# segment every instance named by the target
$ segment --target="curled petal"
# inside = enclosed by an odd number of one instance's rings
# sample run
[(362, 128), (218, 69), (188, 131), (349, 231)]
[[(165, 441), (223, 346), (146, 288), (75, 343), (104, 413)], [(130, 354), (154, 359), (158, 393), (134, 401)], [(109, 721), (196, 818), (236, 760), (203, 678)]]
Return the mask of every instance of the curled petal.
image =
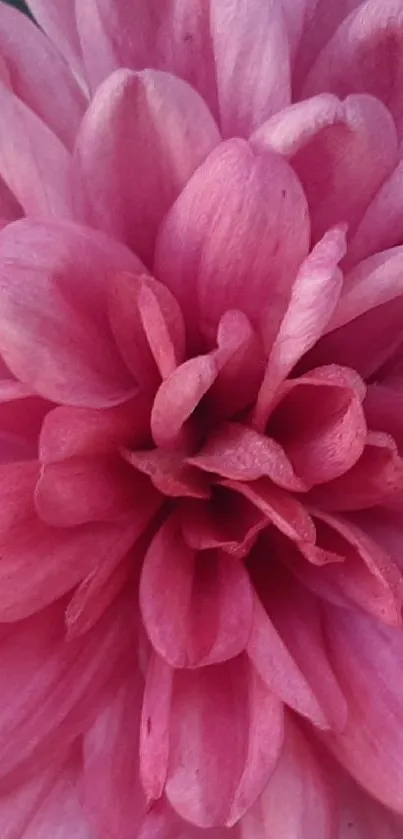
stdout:
[(180, 454), (156, 448), (157, 449), (134, 451), (124, 450), (123, 455), (129, 463), (142, 473), (148, 475), (156, 488), (165, 495), (173, 497), (181, 497), (186, 496), (205, 499), (210, 497), (210, 491), (208, 480), (193, 466), (185, 462)]
[(182, 519), (182, 533), (187, 544), (195, 550), (207, 550), (219, 548), (232, 556), (240, 559), (246, 557), (257, 538), (258, 534), (268, 526), (266, 516), (254, 506), (239, 495), (222, 488), (216, 487), (211, 501), (209, 505), (191, 502), (183, 506)]
[(222, 480), (221, 485), (238, 492), (258, 507), (272, 524), (282, 533), (293, 541), (311, 543), (315, 543), (315, 527), (311, 518), (301, 503), (291, 495), (265, 479), (258, 479), (249, 483), (231, 480)]
[(224, 314), (219, 323), (217, 334), (217, 343), (218, 347), (215, 353), (215, 360), (219, 370), (217, 378), (208, 395), (209, 405), (217, 418), (224, 418), (233, 416), (251, 405), (254, 399), (263, 375), (265, 364), (265, 356), (263, 346), (259, 336), (246, 316), (238, 310), (229, 310)]
[(213, 357), (207, 355), (192, 358), (185, 362), (172, 373), (161, 385), (158, 390), (153, 404), (151, 416), (151, 428), (154, 440), (157, 445), (166, 448), (175, 447), (180, 443), (186, 430), (186, 423), (216, 379), (218, 370)]

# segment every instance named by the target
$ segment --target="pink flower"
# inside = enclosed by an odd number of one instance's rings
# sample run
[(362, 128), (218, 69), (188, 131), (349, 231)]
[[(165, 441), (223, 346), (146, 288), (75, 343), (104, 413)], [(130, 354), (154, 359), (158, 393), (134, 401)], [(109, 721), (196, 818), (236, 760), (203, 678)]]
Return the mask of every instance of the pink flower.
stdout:
[(0, 9), (0, 453), (0, 836), (5, 839), (400, 839), (403, 835), (403, 459), (403, 319), (402, 86), (403, 0), (81, 0), (30, 0), (40, 28), (3, 4)]

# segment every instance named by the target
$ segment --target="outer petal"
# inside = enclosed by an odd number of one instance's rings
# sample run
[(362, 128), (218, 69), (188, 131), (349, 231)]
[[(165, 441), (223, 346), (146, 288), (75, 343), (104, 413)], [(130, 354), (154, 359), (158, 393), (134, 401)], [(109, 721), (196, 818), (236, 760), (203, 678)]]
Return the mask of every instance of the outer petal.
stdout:
[(401, 680), (395, 677), (402, 667), (402, 630), (382, 626), (372, 619), (353, 611), (342, 609), (334, 609), (328, 612), (327, 626), (331, 660), (348, 700), (349, 716), (346, 728), (341, 734), (324, 734), (327, 743), (352, 776), (377, 799), (393, 810), (403, 814), (403, 803), (401, 779), (403, 774), (403, 744), (402, 737), (403, 701)]
[(256, 157), (248, 144), (237, 139), (221, 145), (196, 172), (168, 214), (161, 228), (157, 242), (155, 267), (157, 277), (169, 286), (182, 306), (191, 336), (197, 335), (198, 325), (211, 344), (215, 343), (217, 323), (228, 308), (238, 308), (248, 316), (254, 325), (263, 324), (267, 342), (276, 330), (285, 308), (291, 284), (299, 264), (307, 254), (309, 242), (309, 223), (304, 195), (299, 183), (289, 166), (278, 157), (268, 153)]
[(171, 517), (163, 526), (154, 538), (148, 551), (143, 568), (140, 586), (140, 603), (146, 630), (155, 649), (172, 667), (195, 667), (224, 661), (237, 655), (245, 648), (251, 628), (253, 607), (252, 592), (246, 571), (241, 561), (217, 551), (198, 555), (184, 543), (178, 521)]
[(321, 839), (337, 839), (337, 811), (330, 780), (321, 764), (313, 746), (303, 736), (291, 718), (286, 717), (285, 741), (278, 763), (270, 780), (258, 803), (246, 814), (241, 823), (241, 835), (242, 839), (306, 839), (317, 836)]
[(179, 815), (197, 825), (203, 827), (234, 824), (257, 798), (268, 781), (277, 761), (283, 738), (282, 705), (270, 692), (244, 657), (224, 665), (176, 674), (173, 701), (173, 713), (171, 727), (171, 755), (166, 791), (168, 799)]
[(61, 53), (65, 57), (75, 73), (81, 78), (83, 73), (81, 48), (76, 26), (76, 10), (74, 0), (60, 0), (56, 3), (51, 0), (29, 0), (29, 6), (35, 18), (41, 27), (55, 44)]
[(280, 0), (267, 0), (263, 3), (259, 0), (221, 0), (220, 4), (211, 2), (211, 27), (216, 69), (216, 74), (221, 128), (225, 137), (238, 136), (246, 137), (272, 114), (289, 104), (291, 96), (290, 81), (290, 62), (287, 31)]
[(49, 225), (25, 221), (10, 225), (0, 235), (0, 258), (1, 270), (0, 293), (0, 348), (7, 365), (19, 379), (43, 395), (57, 402), (92, 407), (106, 407), (124, 401), (133, 393), (135, 386), (114, 344), (106, 314), (106, 289), (115, 271), (126, 270), (138, 271), (140, 263), (129, 251), (94, 231), (72, 225)]
[(60, 55), (49, 40), (33, 22), (13, 9), (3, 4), (0, 9), (0, 52), (8, 71), (12, 90), (21, 99), (40, 117), (68, 148), (73, 148), (78, 127), (86, 107), (86, 100), (77, 83)]
[(156, 233), (161, 220), (193, 172), (220, 141), (219, 132), (205, 103), (189, 85), (171, 75), (152, 70), (135, 73), (123, 69), (111, 75), (98, 90), (82, 124), (76, 147), (78, 182), (84, 186), (88, 201), (86, 217), (91, 223), (125, 242), (146, 262), (151, 262)]

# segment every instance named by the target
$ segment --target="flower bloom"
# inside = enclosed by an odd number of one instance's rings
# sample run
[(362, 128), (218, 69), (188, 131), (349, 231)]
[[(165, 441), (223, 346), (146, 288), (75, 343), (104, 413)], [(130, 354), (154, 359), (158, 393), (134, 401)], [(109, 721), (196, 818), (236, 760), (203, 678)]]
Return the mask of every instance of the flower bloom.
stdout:
[(39, 27), (5, 5), (0, 8), (0, 832), (2, 839), (391, 839), (403, 837), (403, 350), (403, 167), (403, 0), (30, 0)]

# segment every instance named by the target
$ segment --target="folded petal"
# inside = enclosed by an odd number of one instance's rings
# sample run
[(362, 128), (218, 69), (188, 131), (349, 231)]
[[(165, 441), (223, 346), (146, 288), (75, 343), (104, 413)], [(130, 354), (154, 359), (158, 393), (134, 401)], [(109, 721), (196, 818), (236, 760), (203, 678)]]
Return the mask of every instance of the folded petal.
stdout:
[(149, 476), (155, 487), (165, 495), (173, 497), (190, 497), (206, 499), (210, 497), (211, 492), (207, 478), (195, 467), (184, 462), (182, 455), (172, 451), (157, 448), (137, 451), (124, 450), (122, 453), (125, 459), (140, 472)]
[(255, 156), (248, 144), (240, 140), (234, 140), (220, 145), (197, 170), (163, 222), (157, 241), (155, 267), (156, 276), (172, 290), (183, 309), (193, 343), (199, 331), (211, 342), (211, 347), (215, 343), (217, 326), (223, 314), (230, 308), (238, 308), (255, 324), (263, 325), (265, 338), (268, 342), (277, 329), (288, 300), (291, 285), (298, 267), (307, 254), (309, 243), (309, 222), (304, 194), (299, 183), (288, 164), (272, 153)]
[(147, 70), (137, 73), (122, 69), (109, 77), (97, 91), (82, 124), (76, 146), (76, 173), (81, 187), (83, 183), (88, 204), (84, 220), (125, 242), (149, 265), (152, 259), (155, 237), (161, 220), (193, 173), (220, 141), (218, 129), (204, 101), (188, 84), (169, 74), (154, 70)]
[(265, 478), (247, 482), (224, 479), (219, 482), (224, 486), (242, 495), (257, 507), (278, 530), (293, 541), (315, 544), (315, 528), (312, 520), (305, 508), (297, 499)]
[(246, 137), (272, 114), (289, 104), (291, 96), (290, 81), (290, 61), (287, 32), (280, 0), (269, 0), (262, 4), (261, 0), (223, 0), (219, 3), (210, 3), (212, 39), (215, 59), (220, 123), (224, 137), (239, 136)]
[(246, 558), (259, 533), (268, 526), (266, 516), (257, 508), (237, 493), (231, 492), (222, 487), (215, 487), (211, 501), (207, 503), (188, 502), (182, 507), (181, 523), (183, 536), (187, 544), (195, 550), (209, 550), (218, 548), (238, 559)]
[(89, 407), (106, 407), (122, 402), (133, 394), (135, 385), (115, 346), (108, 323), (106, 308), (108, 286), (114, 273), (123, 270), (138, 271), (139, 263), (135, 256), (122, 246), (93, 231), (73, 225), (22, 221), (8, 226), (0, 235), (0, 259), (1, 271), (0, 294), (1, 309), (0, 350), (11, 371), (23, 382), (45, 397), (58, 402)]
[(285, 739), (278, 763), (268, 784), (257, 804), (246, 814), (241, 824), (241, 839), (278, 839), (283, 836), (289, 839), (309, 839), (316, 835), (322, 839), (334, 839), (338, 822), (335, 798), (331, 784), (331, 780), (322, 765), (313, 743), (310, 743), (297, 727), (291, 717), (286, 716)]
[(283, 739), (283, 715), (281, 703), (266, 687), (245, 657), (241, 657), (224, 665), (177, 673), (175, 677), (171, 729), (171, 753), (166, 790), (168, 800), (181, 817), (201, 827), (232, 826), (248, 809), (266, 785), (276, 765)]
[(9, 73), (12, 91), (28, 105), (56, 135), (68, 149), (73, 148), (78, 128), (86, 106), (86, 98), (57, 50), (50, 41), (33, 22), (13, 9), (3, 4), (0, 9), (0, 52)]
[(154, 441), (157, 445), (167, 449), (179, 447), (187, 431), (187, 422), (191, 417), (202, 399), (216, 379), (218, 371), (213, 355), (205, 355), (192, 358), (182, 364), (162, 383), (157, 392), (154, 401), (151, 414), (151, 429)]
[(208, 403), (216, 418), (228, 418), (233, 416), (251, 405), (255, 398), (257, 390), (262, 379), (265, 365), (265, 357), (264, 350), (260, 337), (246, 316), (238, 310), (228, 310), (220, 320), (217, 332), (217, 349), (215, 353), (215, 360), (219, 370), (217, 378), (208, 395)]
[(51, 0), (29, 0), (29, 7), (38, 23), (70, 65), (75, 74), (81, 79), (83, 75), (83, 70), (81, 48), (76, 25), (76, 8), (73, 0), (58, 0), (57, 5)]
[(224, 661), (237, 655), (245, 648), (252, 623), (253, 598), (247, 573), (241, 561), (218, 551), (213, 551), (199, 555), (184, 542), (180, 529), (179, 519), (171, 518), (162, 527), (154, 538), (147, 553), (142, 572), (140, 587), (140, 604), (147, 633), (155, 649), (172, 667), (195, 667)]

